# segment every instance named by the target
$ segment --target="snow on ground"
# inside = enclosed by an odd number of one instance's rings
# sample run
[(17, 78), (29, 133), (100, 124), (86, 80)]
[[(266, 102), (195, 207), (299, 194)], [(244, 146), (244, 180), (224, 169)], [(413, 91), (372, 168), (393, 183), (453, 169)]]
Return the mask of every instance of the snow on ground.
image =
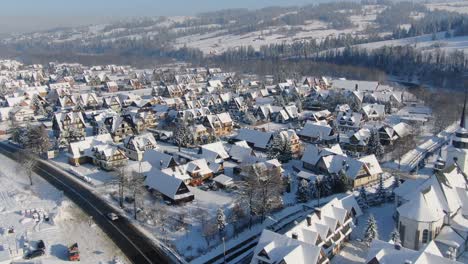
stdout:
[[(2, 167), (0, 174), (0, 244), (3, 248), (11, 250), (16, 259), (22, 259), (24, 246), (29, 240), (29, 247), (33, 249), (38, 240), (44, 240), (47, 248), (45, 256), (38, 258), (44, 263), (68, 263), (67, 256), (67, 247), (76, 242), (80, 247), (81, 263), (112, 263), (115, 256), (125, 259), (122, 253), (103, 232), (100, 228), (95, 225), (82, 210), (70, 201), (58, 190), (37, 175), (33, 175), (33, 186), (29, 186), (29, 180), (15, 162), (1, 155), (0, 160)], [(41, 221), (37, 222), (32, 218), (31, 209), (49, 215), (49, 222), (43, 217)], [(8, 234), (5, 229), (14, 226), (15, 234)]]
[(432, 34), (428, 34), (415, 37), (375, 42), (357, 45), (357, 47), (366, 48), (371, 50), (379, 48), (385, 46), (401, 46), (412, 45), (412, 46), (425, 51), (433, 51), (439, 48), (444, 51), (451, 52), (455, 50), (459, 50), (468, 51), (468, 37), (466, 36), (455, 37), (449, 38), (445, 38), (445, 32), (441, 32), (436, 34), (436, 38), (434, 40)]
[(458, 2), (451, 2), (443, 3), (445, 2), (434, 3), (430, 3), (426, 4), (429, 10), (433, 11), (436, 10), (441, 10), (453, 12), (456, 12), (464, 14), (468, 14), (468, 2), (464, 1), (460, 1)]

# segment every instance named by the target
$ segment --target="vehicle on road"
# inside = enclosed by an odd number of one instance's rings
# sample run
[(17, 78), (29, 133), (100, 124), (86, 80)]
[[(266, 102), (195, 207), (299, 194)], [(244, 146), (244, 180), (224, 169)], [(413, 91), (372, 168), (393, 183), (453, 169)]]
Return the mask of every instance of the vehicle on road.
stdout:
[(112, 212), (110, 213), (108, 213), (107, 216), (111, 221), (115, 221), (119, 219), (119, 216), (116, 214)]

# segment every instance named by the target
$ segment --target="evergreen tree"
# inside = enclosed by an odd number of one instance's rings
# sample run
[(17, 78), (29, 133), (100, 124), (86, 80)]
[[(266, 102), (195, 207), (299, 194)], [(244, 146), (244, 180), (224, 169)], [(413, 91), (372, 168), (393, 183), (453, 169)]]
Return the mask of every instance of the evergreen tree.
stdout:
[(395, 243), (393, 244), (401, 244), (400, 235), (397, 229), (395, 228), (392, 232), (390, 236), (391, 236), (391, 240)]
[(310, 197), (310, 191), (308, 182), (304, 179), (302, 179), (299, 184), (296, 195), (297, 199), (298, 202), (303, 203), (309, 201)]
[(368, 209), (369, 205), (368, 204), (368, 199), (366, 189), (362, 186), (359, 191), (359, 195), (357, 201), (361, 209), (364, 210)]
[(181, 147), (186, 147), (191, 144), (193, 143), (193, 136), (190, 130), (186, 124), (184, 123), (179, 123), (176, 128), (176, 129), (174, 133), (174, 139), (177, 144), (179, 152), (181, 151)]
[(377, 130), (373, 129), (371, 132), (368, 144), (368, 148), (367, 153), (370, 154), (374, 154), (379, 160), (383, 158), (384, 150), (384, 149), (380, 141), (380, 138)]
[(267, 155), (269, 159), (277, 159), (282, 162), (285, 163), (291, 160), (292, 158), (292, 154), (291, 143), (289, 140), (282, 137), (280, 133), (274, 136), (274, 137), (271, 144), (269, 146), (267, 150)]
[(381, 175), (379, 178), (379, 181), (376, 193), (376, 198), (379, 203), (384, 203), (386, 199), (386, 191), (384, 187), (383, 177)]
[(376, 221), (372, 213), (367, 220), (367, 225), (364, 234), (364, 240), (367, 244), (369, 246), (373, 239), (378, 239), (378, 229)]
[(283, 140), (282, 148), (278, 156), (278, 160), (282, 162), (283, 163), (289, 162), (292, 158), (292, 152), (291, 143), (289, 139), (284, 139), (286, 140)]

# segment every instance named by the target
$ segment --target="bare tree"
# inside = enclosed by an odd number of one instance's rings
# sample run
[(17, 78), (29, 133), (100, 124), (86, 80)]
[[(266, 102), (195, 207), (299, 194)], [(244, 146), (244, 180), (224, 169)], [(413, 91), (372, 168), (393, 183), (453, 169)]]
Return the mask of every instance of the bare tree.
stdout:
[(141, 172), (134, 172), (131, 177), (128, 181), (128, 187), (133, 197), (133, 201), (134, 219), (137, 220), (137, 214), (138, 208), (137, 204), (140, 198), (144, 193), (146, 191), (144, 182), (145, 178)]
[(118, 187), (119, 201), (119, 205), (122, 209), (124, 206), (124, 194), (125, 188), (127, 185), (129, 181), (129, 176), (128, 167), (125, 165), (121, 165), (123, 166), (118, 166), (117, 169), (116, 168), (118, 178), (117, 179)]
[(35, 168), (37, 164), (37, 160), (36, 157), (26, 150), (21, 150), (17, 152), (17, 156), (16, 160), (18, 161), (19, 169), (25, 172), (29, 179), (30, 184), (32, 187), (33, 183), (33, 173)]

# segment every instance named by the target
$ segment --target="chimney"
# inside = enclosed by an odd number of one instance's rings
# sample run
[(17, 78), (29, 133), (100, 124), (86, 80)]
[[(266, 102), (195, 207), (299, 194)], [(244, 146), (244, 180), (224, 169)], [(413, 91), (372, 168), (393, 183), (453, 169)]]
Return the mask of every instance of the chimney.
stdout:
[(359, 89), (359, 88), (358, 84), (355, 84), (355, 91), (358, 91)]
[(163, 160), (160, 160), (160, 169), (162, 169), (163, 165)]
[(311, 216), (307, 216), (306, 218), (307, 224), (307, 226), (311, 226), (312, 220)]
[(412, 261), (411, 260), (407, 260), (403, 263), (408, 264), (412, 264)]
[(320, 220), (321, 218), (321, 209), (320, 208), (316, 208), (315, 207), (314, 212), (318, 217)]
[(292, 239), (298, 240), (298, 234), (294, 232), (293, 234), (292, 232)]

